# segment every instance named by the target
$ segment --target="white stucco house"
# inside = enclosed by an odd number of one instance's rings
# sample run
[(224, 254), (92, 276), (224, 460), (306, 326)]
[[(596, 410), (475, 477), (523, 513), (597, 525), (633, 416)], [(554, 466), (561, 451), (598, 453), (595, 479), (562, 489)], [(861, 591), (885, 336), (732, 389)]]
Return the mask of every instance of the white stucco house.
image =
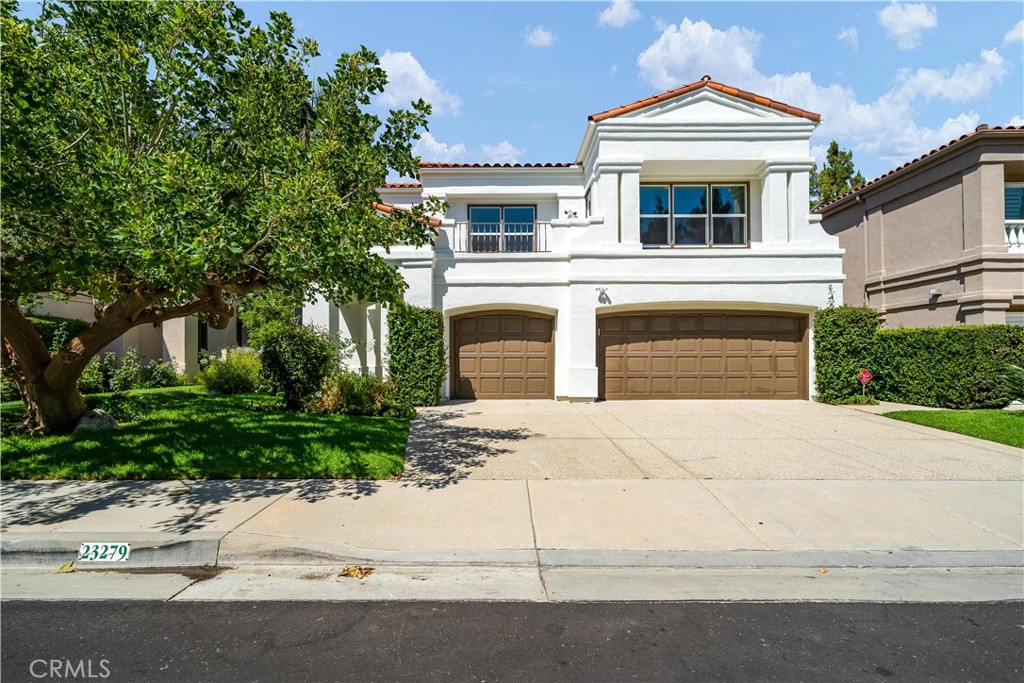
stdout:
[[(444, 312), (450, 371), (443, 395), (449, 398), (541, 398), (585, 401), (628, 398), (809, 398), (813, 393), (811, 326), (815, 310), (827, 304), (830, 288), (838, 305), (843, 291), (842, 254), (837, 238), (826, 234), (809, 212), (809, 138), (821, 118), (816, 114), (703, 78), (699, 81), (589, 117), (576, 159), (572, 163), (506, 164), (421, 163), (421, 182), (389, 184), (379, 190), (387, 208), (409, 206), (433, 194), (449, 203), (433, 247), (393, 246), (387, 256), (409, 284), (405, 301)], [(303, 319), (360, 341), (360, 350), (351, 361), (354, 370), (383, 374), (387, 309), (373, 302), (317, 302), (304, 308)]]

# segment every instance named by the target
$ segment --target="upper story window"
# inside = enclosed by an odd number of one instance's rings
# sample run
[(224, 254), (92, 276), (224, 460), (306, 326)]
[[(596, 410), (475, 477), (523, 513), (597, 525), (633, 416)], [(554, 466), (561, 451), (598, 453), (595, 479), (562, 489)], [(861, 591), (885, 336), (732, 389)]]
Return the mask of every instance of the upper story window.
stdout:
[(1024, 250), (1024, 183), (1006, 183), (1004, 187), (1005, 227), (1005, 243), (1010, 250), (1017, 251)]
[(498, 206), (469, 206), (468, 243), (468, 252), (530, 252), (543, 250), (538, 239), (536, 216), (536, 206)]
[(688, 184), (642, 185), (640, 189), (640, 239), (644, 247), (679, 247), (746, 246), (748, 241), (747, 208), (747, 186), (732, 184)]

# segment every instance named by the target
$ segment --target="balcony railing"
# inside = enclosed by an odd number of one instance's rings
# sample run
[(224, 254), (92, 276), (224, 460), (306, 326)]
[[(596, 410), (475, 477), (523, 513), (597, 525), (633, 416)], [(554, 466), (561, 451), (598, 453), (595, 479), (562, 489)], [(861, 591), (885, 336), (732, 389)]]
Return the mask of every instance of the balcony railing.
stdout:
[(454, 232), (454, 248), (455, 252), (476, 253), (528, 253), (549, 251), (548, 243), (549, 223), (535, 222), (456, 222)]
[(1005, 227), (1005, 242), (1009, 252), (1015, 252), (1024, 251), (1024, 222), (1007, 223)]

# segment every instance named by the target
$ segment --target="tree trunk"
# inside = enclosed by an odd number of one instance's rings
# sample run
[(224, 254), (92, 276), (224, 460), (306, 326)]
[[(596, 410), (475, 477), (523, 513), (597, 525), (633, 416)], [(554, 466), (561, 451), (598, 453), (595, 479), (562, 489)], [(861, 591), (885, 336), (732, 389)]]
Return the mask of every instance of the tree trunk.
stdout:
[(44, 381), (43, 376), (19, 383), (19, 389), (22, 393), (26, 409), (26, 419), (24, 426), (30, 430), (39, 433), (57, 434), (70, 432), (74, 429), (79, 419), (87, 410), (85, 403), (77, 387), (77, 377), (64, 380), (57, 386), (51, 386)]

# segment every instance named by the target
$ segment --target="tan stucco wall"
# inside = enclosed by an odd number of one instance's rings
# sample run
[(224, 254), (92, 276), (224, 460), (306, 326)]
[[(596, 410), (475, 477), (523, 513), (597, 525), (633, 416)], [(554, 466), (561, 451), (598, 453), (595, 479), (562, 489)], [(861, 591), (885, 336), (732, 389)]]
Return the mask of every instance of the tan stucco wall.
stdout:
[(953, 153), (922, 163), (920, 167), (877, 183), (837, 208), (825, 212), (821, 224), (829, 234), (838, 235), (844, 254), (844, 302), (853, 305), (867, 305), (881, 311), (888, 327), (1004, 323), (1007, 308), (1024, 305), (1024, 253), (1008, 253), (1004, 229), (1004, 182), (1015, 181), (1024, 173), (1024, 131), (1013, 139), (987, 140), (983, 136)]

